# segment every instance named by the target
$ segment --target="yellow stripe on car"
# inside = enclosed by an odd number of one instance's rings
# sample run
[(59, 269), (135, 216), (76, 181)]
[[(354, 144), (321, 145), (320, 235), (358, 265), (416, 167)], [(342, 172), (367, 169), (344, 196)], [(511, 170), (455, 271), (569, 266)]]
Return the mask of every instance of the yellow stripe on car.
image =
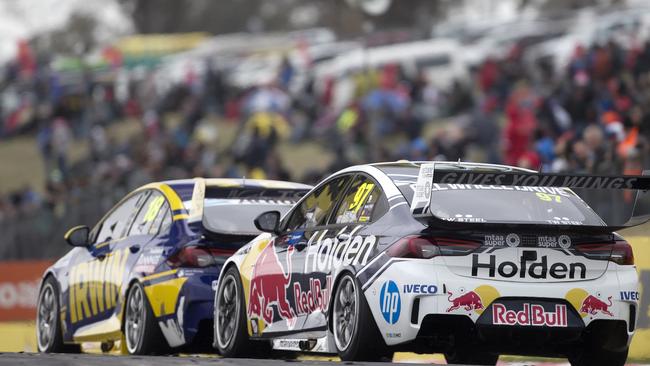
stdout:
[(149, 281), (155, 279), (175, 274), (178, 270), (176, 269), (172, 269), (174, 270), (170, 270), (154, 274), (144, 277), (142, 279), (143, 283), (145, 281)]

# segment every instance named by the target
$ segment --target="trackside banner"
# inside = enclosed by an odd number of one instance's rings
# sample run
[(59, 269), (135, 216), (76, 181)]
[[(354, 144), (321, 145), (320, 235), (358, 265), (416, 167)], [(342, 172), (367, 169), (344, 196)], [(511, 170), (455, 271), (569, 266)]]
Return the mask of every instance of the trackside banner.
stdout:
[(7, 321), (34, 320), (36, 315), (36, 307), (41, 277), (46, 268), (52, 264), (52, 261), (46, 260), (34, 260), (32, 261), (8, 261), (0, 262), (0, 322)]

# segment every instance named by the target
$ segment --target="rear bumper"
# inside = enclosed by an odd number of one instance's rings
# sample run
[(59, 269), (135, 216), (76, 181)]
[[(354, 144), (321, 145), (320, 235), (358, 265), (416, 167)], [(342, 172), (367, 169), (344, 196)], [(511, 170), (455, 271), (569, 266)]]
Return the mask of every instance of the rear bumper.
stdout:
[[(504, 352), (540, 355), (554, 355), (561, 351), (563, 347), (587, 340), (595, 341), (612, 350), (626, 347), (631, 342), (638, 305), (635, 301), (624, 300), (623, 292), (637, 291), (638, 281), (636, 272), (632, 266), (620, 267), (612, 264), (604, 275), (594, 280), (557, 283), (522, 283), (469, 278), (453, 274), (438, 258), (428, 260), (418, 259), (394, 261), (371, 283), (366, 286), (365, 293), (371, 312), (387, 345), (414, 349), (425, 347), (427, 351), (439, 351), (452, 343), (465, 342), (470, 339), (478, 345), (483, 345), (494, 351), (499, 346)], [(502, 325), (492, 326), (478, 320), (485, 311), (491, 311), (491, 306), (510, 298), (550, 301), (566, 305), (566, 309), (574, 314), (577, 323), (564, 327)], [(388, 282), (394, 282), (393, 293), (397, 288), (399, 306), (386, 307)]]
[[(203, 329), (212, 324), (214, 292), (212, 288), (212, 282), (218, 279), (220, 268), (185, 269), (180, 269), (168, 278), (164, 278), (159, 282), (145, 284), (145, 289), (158, 324), (170, 347), (180, 347), (196, 342), (198, 334), (204, 334)], [(207, 337), (211, 337), (211, 332), (208, 328)], [(201, 343), (203, 343), (204, 337), (200, 335)], [(205, 341), (209, 344), (210, 340)]]

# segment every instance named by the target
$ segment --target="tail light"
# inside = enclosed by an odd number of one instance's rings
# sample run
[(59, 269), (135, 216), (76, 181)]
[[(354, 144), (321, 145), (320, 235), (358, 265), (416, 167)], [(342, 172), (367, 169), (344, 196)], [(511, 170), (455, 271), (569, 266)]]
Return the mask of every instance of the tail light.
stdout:
[(192, 246), (183, 247), (183, 248), (173, 255), (167, 260), (167, 264), (171, 267), (206, 267), (222, 263), (230, 256), (234, 253), (234, 250)]
[(581, 253), (587, 258), (597, 260), (607, 260), (622, 265), (634, 265), (634, 257), (632, 248), (629, 243), (623, 240), (612, 243), (579, 244), (575, 246), (576, 250)]
[(480, 243), (471, 241), (445, 238), (437, 238), (418, 236), (408, 236), (401, 239), (387, 250), (387, 254), (392, 257), (411, 258), (422, 258), (426, 259), (438, 256), (460, 256), (469, 254), (479, 247)]

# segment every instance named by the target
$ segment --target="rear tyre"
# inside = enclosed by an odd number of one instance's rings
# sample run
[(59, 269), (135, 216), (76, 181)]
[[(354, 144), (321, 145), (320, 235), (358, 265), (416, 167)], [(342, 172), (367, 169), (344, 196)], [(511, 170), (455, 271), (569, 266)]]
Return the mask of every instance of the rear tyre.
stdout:
[(469, 349), (457, 349), (445, 353), (445, 358), (448, 364), (482, 365), (496, 365), (499, 357), (499, 355), (485, 352), (479, 352)]
[(628, 351), (628, 347), (622, 351), (617, 352), (605, 350), (599, 347), (587, 347), (582, 353), (577, 356), (569, 358), (571, 366), (624, 366), (627, 359)]
[(129, 354), (136, 355), (165, 354), (168, 350), (168, 345), (159, 326), (156, 322), (153, 312), (144, 292), (143, 286), (139, 283), (136, 283), (129, 289), (125, 304), (124, 331), (127, 350)]
[(340, 357), (343, 361), (375, 361), (384, 358), (392, 358), (392, 354), (387, 348), (377, 328), (366, 300), (356, 279), (351, 273), (347, 272), (339, 280), (333, 300), (331, 317), (333, 334), (336, 348)]
[(247, 357), (263, 358), (267, 356), (271, 353), (272, 349), (270, 342), (266, 341), (251, 341), (248, 335), (246, 309), (243, 290), (239, 273), (236, 267), (232, 266), (224, 273), (223, 278), (219, 280), (219, 285), (215, 299), (214, 329), (215, 333), (214, 340), (214, 344), (220, 354), (224, 357), (232, 358)]
[(49, 275), (42, 284), (38, 299), (37, 308), (36, 330), (38, 351), (44, 353), (80, 353), (81, 349), (80, 345), (70, 345), (63, 342), (61, 319), (59, 315), (59, 294), (58, 285), (55, 279)]

